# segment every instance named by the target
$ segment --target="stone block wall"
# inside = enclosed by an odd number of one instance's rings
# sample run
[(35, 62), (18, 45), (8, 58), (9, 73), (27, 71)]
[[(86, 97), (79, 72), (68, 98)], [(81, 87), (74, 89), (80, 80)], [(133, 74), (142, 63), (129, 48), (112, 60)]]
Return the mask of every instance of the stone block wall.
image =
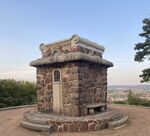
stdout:
[(41, 66), (37, 67), (37, 89), (38, 105), (38, 109), (39, 111), (48, 113), (53, 111), (53, 91), (52, 78), (53, 80), (52, 74), (53, 70), (60, 68), (62, 79), (63, 111), (63, 114), (71, 116), (83, 116), (88, 114), (87, 111), (86, 105), (89, 104), (99, 103), (102, 102), (106, 102), (107, 92), (107, 69), (106, 67), (95, 64), (88, 62), (79, 61), (77, 62), (72, 62), (62, 63), (44, 66)]
[(37, 68), (37, 106), (39, 111), (44, 112), (52, 112), (53, 108), (53, 97), (52, 82), (52, 68), (50, 68), (41, 66)]
[(40, 45), (40, 49), (42, 53), (42, 58), (45, 58), (51, 56), (55, 56), (56, 54), (59, 55), (63, 53), (65, 54), (72, 51), (73, 50), (71, 46), (71, 41), (69, 40), (67, 41), (65, 41), (60, 43), (56, 43), (44, 46), (44, 44), (42, 44)]
[(98, 65), (100, 64), (95, 64), (87, 62), (80, 62), (78, 69), (79, 75), (79, 98), (80, 108), (79, 106), (80, 111), (80, 115), (83, 116), (88, 114), (88, 112), (86, 106), (86, 105), (100, 103), (107, 103), (107, 68), (103, 66)]
[(43, 66), (37, 67), (37, 93), (38, 103), (37, 103), (39, 111), (48, 113), (53, 111), (53, 87), (52, 82), (53, 76), (52, 74), (53, 70), (60, 68), (62, 79), (62, 85), (63, 109), (63, 113), (66, 115), (72, 115), (76, 116), (79, 115), (78, 95), (78, 63), (60, 63), (62, 64), (58, 64), (47, 66)]

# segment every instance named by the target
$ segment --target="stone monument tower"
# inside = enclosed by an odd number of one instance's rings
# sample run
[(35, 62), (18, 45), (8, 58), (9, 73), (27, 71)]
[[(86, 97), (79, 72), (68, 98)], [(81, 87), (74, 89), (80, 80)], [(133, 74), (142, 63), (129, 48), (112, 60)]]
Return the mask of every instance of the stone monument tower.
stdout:
[[(95, 123), (93, 129), (89, 127), (89, 123), (87, 121), (92, 117), (105, 111), (107, 112), (107, 68), (108, 68), (113, 66), (112, 62), (106, 60), (102, 57), (104, 50), (104, 46), (98, 44), (94, 42), (88, 40), (77, 35), (73, 35), (72, 37), (67, 39), (47, 44), (41, 44), (40, 49), (42, 53), (42, 58), (36, 60), (31, 62), (30, 65), (36, 67), (37, 73), (37, 106), (39, 113), (34, 111), (34, 115), (39, 114), (45, 116), (45, 114), (49, 116), (47, 119), (52, 120), (50, 124), (56, 131), (72, 131), (72, 129), (75, 131), (82, 131), (82, 128), (73, 128), (78, 126), (69, 123), (71, 122), (79, 122), (80, 118), (84, 125), (83, 129), (92, 130), (97, 130)], [(113, 116), (117, 114), (121, 117), (121, 115), (116, 112), (112, 113), (108, 112), (110, 115), (106, 122), (101, 126), (99, 128), (106, 125), (108, 121), (112, 120)], [(67, 118), (68, 122), (64, 123), (64, 120), (60, 117)], [(27, 113), (25, 115), (27, 119), (31, 114)], [(25, 122), (21, 125), (26, 127), (32, 125), (25, 125)], [(55, 125), (58, 120), (59, 125)], [(67, 130), (63, 125), (67, 126)], [(96, 118), (98, 121), (100, 117)], [(54, 125), (53, 121), (56, 123)], [(56, 119), (57, 121), (54, 121)]]
[(42, 53), (42, 58), (31, 62), (30, 65), (37, 68), (37, 86), (38, 106), (38, 110), (42, 112), (53, 112), (71, 116), (81, 116), (88, 115), (90, 110), (90, 106), (97, 106), (92, 110), (98, 110), (97, 108), (103, 104), (107, 107), (107, 68), (108, 68), (114, 65), (112, 63), (102, 58), (102, 55), (104, 51), (104, 47), (88, 40), (80, 37), (77, 35), (73, 35), (71, 38), (56, 42), (48, 44), (41, 44), (40, 49)]

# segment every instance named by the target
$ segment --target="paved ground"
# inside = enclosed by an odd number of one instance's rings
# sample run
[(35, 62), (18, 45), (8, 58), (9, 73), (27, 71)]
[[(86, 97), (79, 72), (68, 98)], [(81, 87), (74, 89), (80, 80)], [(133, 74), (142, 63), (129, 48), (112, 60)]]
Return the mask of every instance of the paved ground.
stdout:
[(19, 122), (22, 118), (22, 116), (24, 112), (34, 108), (35, 107), (26, 108), (14, 109), (12, 110), (0, 111), (0, 136), (150, 136), (150, 109), (146, 108), (130, 106), (116, 105), (110, 105), (110, 107), (112, 107), (119, 108), (125, 115), (129, 116), (129, 124), (123, 128), (116, 130), (106, 129), (99, 131), (94, 132), (70, 133), (53, 133), (51, 134), (40, 132), (31, 131), (23, 128), (19, 126)]

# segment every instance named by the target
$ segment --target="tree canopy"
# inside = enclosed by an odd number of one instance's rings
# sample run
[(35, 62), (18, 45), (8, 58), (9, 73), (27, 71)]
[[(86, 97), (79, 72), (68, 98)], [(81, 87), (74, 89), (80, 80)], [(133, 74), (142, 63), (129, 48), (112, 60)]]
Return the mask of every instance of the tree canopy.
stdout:
[(0, 79), (0, 108), (7, 107), (23, 105), (34, 104), (36, 100), (36, 87), (34, 83), (26, 81), (18, 81), (11, 79)]
[[(146, 60), (150, 61), (150, 18), (145, 18), (143, 21), (143, 32), (138, 35), (144, 38), (145, 38), (144, 42), (140, 43), (142, 42), (135, 44), (135, 45), (134, 49), (136, 50), (136, 54), (135, 55), (134, 60), (138, 62), (144, 62), (142, 61)], [(142, 78), (141, 82), (150, 82), (150, 67), (148, 68), (147, 68), (143, 70), (141, 75), (139, 76)]]

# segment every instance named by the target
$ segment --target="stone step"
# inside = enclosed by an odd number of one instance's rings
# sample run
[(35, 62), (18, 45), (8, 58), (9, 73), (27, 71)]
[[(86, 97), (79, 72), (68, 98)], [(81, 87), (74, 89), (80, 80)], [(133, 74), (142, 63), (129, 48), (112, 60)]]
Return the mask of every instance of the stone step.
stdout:
[(37, 131), (51, 132), (52, 132), (52, 125), (43, 125), (30, 122), (26, 120), (22, 121), (21, 120), (20, 125), (25, 128), (26, 128)]
[(37, 117), (30, 116), (26, 117), (26, 120), (32, 123), (44, 125), (49, 125), (49, 122), (47, 118), (43, 118)]
[(113, 121), (121, 120), (120, 119), (124, 116), (120, 114), (118, 115), (117, 115), (113, 117)]
[(123, 116), (121, 119), (110, 122), (108, 122), (108, 128), (121, 128), (121, 126), (125, 126), (126, 125), (128, 121), (128, 117), (127, 116)]

